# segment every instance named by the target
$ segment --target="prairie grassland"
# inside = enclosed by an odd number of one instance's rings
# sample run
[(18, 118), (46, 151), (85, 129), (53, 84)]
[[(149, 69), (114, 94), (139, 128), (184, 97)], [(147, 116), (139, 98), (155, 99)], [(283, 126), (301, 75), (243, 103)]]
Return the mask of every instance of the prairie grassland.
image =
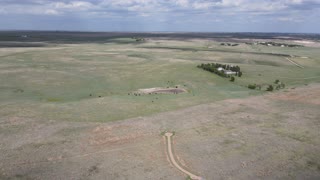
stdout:
[[(288, 48), (258, 46), (241, 43), (234, 47), (220, 46), (220, 42), (206, 39), (168, 40), (161, 38), (148, 39), (143, 44), (130, 38), (109, 39), (98, 43), (84, 43), (80, 36), (80, 44), (50, 44), (40, 47), (0, 48), (0, 179), (182, 179), (187, 178), (169, 164), (165, 151), (165, 142), (160, 133), (167, 131), (176, 132), (173, 140), (174, 152), (180, 164), (186, 169), (206, 179), (319, 179), (320, 173), (319, 107), (320, 103), (320, 52), (316, 47)], [(196, 67), (199, 63), (220, 63), (240, 66), (244, 75), (233, 82)], [(285, 83), (287, 88), (272, 93), (248, 89), (247, 84), (271, 84), (277, 79)], [(188, 92), (177, 94), (136, 94), (139, 90), (157, 87), (166, 89), (178, 87)], [(303, 66), (301, 69), (291, 61)]]
[[(262, 84), (271, 83), (278, 78), (288, 86), (302, 85), (311, 82), (319, 82), (319, 59), (320, 53), (313, 48), (279, 48), (255, 47), (251, 45), (242, 44), (236, 47), (221, 47), (218, 42), (203, 40), (180, 41), (174, 40), (149, 40), (145, 43), (136, 43), (130, 38), (119, 38), (103, 44), (93, 44), (63, 45), (52, 47), (35, 48), (29, 49), (24, 47), (22, 52), (16, 50), (22, 48), (7, 48), (3, 57), (0, 53), (1, 92), (0, 99), (3, 105), (27, 109), (31, 107), (37, 117), (41, 117), (73, 121), (92, 121), (104, 122), (146, 115), (229, 98), (242, 98), (252, 95), (260, 94), (265, 92), (247, 90), (246, 85), (253, 83)], [(217, 62), (239, 65), (244, 73), (243, 77), (236, 78), (236, 82), (232, 83), (225, 79), (196, 68), (199, 63), (210, 63)], [(145, 95), (136, 97), (128, 94), (139, 89), (157, 87), (174, 87), (180, 86), (188, 90), (188, 93), (173, 95)], [(291, 58), (306, 68), (301, 69), (292, 64), (282, 56), (275, 55), (282, 54), (300, 56), (308, 56), (308, 59), (300, 58)], [(25, 103), (31, 105), (25, 108)]]

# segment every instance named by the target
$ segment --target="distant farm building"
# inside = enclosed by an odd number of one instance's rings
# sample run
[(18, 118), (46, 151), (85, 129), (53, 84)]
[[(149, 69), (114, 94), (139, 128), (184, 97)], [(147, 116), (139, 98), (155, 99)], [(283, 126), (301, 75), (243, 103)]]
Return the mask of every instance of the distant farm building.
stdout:
[(221, 67), (220, 66), (217, 70), (224, 73), (224, 74), (229, 75), (236, 75), (237, 73), (233, 71), (229, 70), (225, 70), (225, 69)]
[(237, 73), (233, 71), (229, 70), (224, 70), (224, 74), (229, 75), (236, 75)]

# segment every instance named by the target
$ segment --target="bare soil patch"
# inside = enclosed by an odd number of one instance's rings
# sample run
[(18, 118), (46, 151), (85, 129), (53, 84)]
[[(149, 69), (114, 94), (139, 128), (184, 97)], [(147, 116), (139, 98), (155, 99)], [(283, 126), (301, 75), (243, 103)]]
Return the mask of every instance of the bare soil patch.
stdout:
[(139, 93), (148, 94), (175, 94), (184, 93), (188, 91), (182, 88), (167, 88), (155, 87), (155, 88), (139, 89), (138, 91)]
[(297, 43), (304, 45), (304, 46), (313, 47), (319, 47), (320, 45), (320, 43), (318, 43), (313, 41), (303, 40), (296, 40), (292, 42)]
[[(142, 129), (144, 129), (143, 125), (137, 125), (133, 127), (129, 125), (123, 125), (119, 124), (121, 125), (104, 125), (96, 127), (92, 132), (92, 136), (91, 136), (89, 144), (97, 146), (102, 145), (115, 145), (133, 142), (140, 138), (142, 138), (146, 136), (152, 134), (141, 130)], [(129, 129), (130, 129), (134, 128), (136, 130), (131, 133), (127, 133)]]

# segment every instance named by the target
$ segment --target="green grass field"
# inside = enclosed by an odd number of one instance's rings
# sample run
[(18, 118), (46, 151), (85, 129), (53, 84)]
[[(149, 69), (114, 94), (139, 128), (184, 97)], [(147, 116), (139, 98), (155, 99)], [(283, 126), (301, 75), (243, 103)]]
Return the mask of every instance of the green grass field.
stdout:
[[(138, 43), (129, 37), (110, 40), (103, 44), (82, 44), (72, 45), (64, 44), (51, 47), (23, 48), (9, 48), (5, 51), (0, 51), (0, 98), (2, 115), (18, 112), (19, 116), (58, 120), (77, 121), (104, 122), (124, 119), (173, 110), (189, 106), (217, 101), (232, 98), (241, 98), (266, 93), (265, 91), (248, 90), (247, 85), (252, 83), (263, 84), (271, 84), (277, 79), (285, 83), (288, 88), (315, 82), (320, 82), (320, 51), (316, 48), (307, 47), (299, 48), (279, 48), (241, 44), (236, 47), (219, 46), (220, 43), (206, 40), (181, 41), (173, 40), (149, 40), (144, 43)], [(202, 70), (196, 67), (199, 63), (215, 62), (239, 65), (244, 75), (233, 83), (226, 79)], [(163, 87), (173, 87), (178, 86), (188, 89), (188, 93), (174, 95), (172, 94), (134, 96), (127, 94), (142, 88)], [(305, 68), (300, 68), (293, 64), (284, 57), (276, 54), (306, 56), (310, 58), (296, 58), (289, 58)]]

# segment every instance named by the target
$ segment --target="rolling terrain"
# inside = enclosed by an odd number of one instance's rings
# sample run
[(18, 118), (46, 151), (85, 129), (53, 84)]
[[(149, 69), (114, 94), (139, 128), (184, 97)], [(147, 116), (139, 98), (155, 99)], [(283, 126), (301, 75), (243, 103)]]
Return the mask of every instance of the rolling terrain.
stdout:
[[(221, 33), (99, 33), (69, 32), (0, 32), (0, 179), (186, 179), (185, 175), (171, 165), (166, 152), (166, 144), (162, 133), (174, 131), (173, 150), (179, 164), (185, 169), (207, 179), (318, 179), (320, 175), (319, 109), (320, 105), (320, 38), (316, 35), (289, 34)], [(242, 77), (236, 77), (234, 82), (198, 68), (200, 63), (220, 63), (240, 66), (243, 73)], [(273, 85), (275, 80), (285, 83), (285, 89), (271, 91), (247, 89), (249, 84)], [(253, 43), (259, 41), (298, 44), (303, 47), (284, 47), (266, 46)], [(149, 89), (158, 89), (162, 91), (183, 92), (178, 93), (140, 92)], [(221, 46), (222, 42), (238, 43), (238, 46)], [(144, 41), (137, 41), (134, 37), (142, 37)]]

